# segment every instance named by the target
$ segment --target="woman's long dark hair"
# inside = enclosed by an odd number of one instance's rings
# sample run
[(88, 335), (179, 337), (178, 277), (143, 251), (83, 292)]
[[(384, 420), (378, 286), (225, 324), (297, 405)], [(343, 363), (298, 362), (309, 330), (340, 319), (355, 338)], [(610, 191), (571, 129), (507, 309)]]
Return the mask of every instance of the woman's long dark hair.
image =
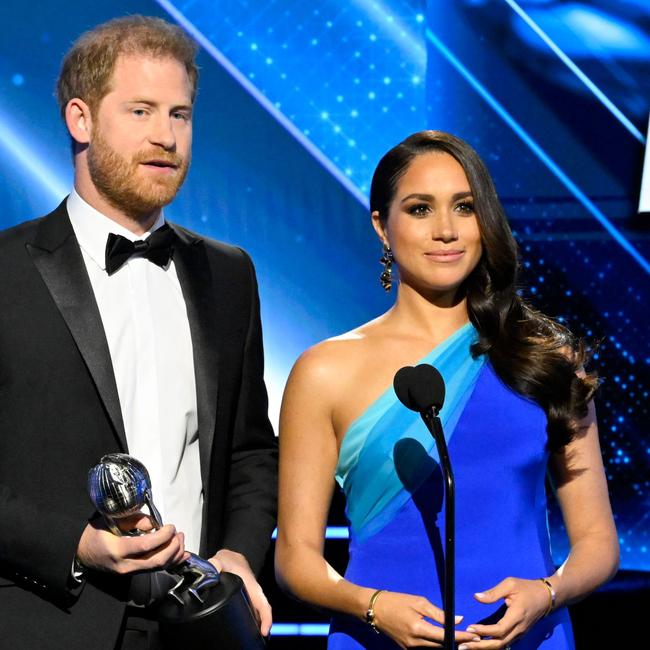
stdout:
[(583, 342), (575, 339), (568, 329), (532, 308), (517, 293), (519, 263), (517, 246), (487, 168), (473, 148), (461, 139), (441, 131), (423, 131), (412, 135), (388, 152), (377, 165), (371, 185), (370, 206), (385, 221), (399, 181), (413, 159), (419, 155), (438, 151), (447, 153), (455, 158), (464, 169), (472, 192), (483, 248), (481, 259), (464, 284), (470, 320), (478, 331), (479, 339), (472, 347), (471, 353), (476, 357), (485, 353), (501, 380), (516, 392), (537, 402), (547, 414), (548, 447), (555, 452), (567, 444), (577, 432), (580, 420), (587, 416), (587, 406), (598, 386), (596, 375), (576, 376), (585, 363), (586, 354)]

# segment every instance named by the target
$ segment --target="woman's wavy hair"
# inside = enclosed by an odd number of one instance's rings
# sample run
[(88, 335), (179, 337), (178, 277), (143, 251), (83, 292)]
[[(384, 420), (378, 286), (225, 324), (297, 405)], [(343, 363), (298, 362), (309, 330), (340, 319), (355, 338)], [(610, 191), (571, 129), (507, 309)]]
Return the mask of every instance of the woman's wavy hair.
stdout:
[(532, 308), (517, 292), (519, 266), (518, 249), (487, 168), (474, 149), (461, 139), (441, 131), (422, 131), (412, 135), (392, 149), (381, 159), (373, 176), (370, 195), (370, 209), (385, 221), (399, 181), (415, 157), (432, 152), (444, 152), (455, 158), (464, 169), (472, 192), (483, 248), (481, 259), (464, 284), (470, 321), (477, 328), (479, 339), (470, 349), (474, 357), (485, 353), (502, 381), (516, 392), (537, 402), (547, 414), (548, 447), (555, 452), (568, 443), (578, 431), (580, 422), (587, 414), (587, 406), (598, 386), (598, 379), (593, 373), (580, 377), (576, 374), (584, 366), (587, 356), (584, 343), (574, 338), (567, 328)]

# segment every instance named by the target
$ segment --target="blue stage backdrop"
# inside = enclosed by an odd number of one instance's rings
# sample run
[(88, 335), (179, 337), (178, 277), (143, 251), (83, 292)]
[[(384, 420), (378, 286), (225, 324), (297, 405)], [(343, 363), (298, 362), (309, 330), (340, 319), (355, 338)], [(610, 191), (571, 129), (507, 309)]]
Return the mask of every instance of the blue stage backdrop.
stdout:
[[(72, 181), (69, 145), (52, 92), (62, 56), (77, 34), (104, 20), (129, 13), (156, 15), (177, 21), (201, 43), (201, 81), (195, 120), (194, 160), (188, 181), (167, 216), (194, 230), (247, 248), (256, 262), (260, 284), (272, 418), (276, 421), (282, 389), (292, 363), (307, 346), (377, 316), (391, 304), (378, 284), (380, 248), (368, 221), (367, 194), (372, 171), (382, 153), (412, 132), (424, 128), (445, 128), (469, 140), (488, 161), (522, 249), (527, 285), (524, 292), (532, 301), (599, 345), (593, 364), (604, 380), (598, 405), (604, 453), (622, 547), (623, 568), (650, 570), (648, 531), (650, 441), (647, 436), (650, 357), (645, 314), (650, 269), (648, 225), (637, 213), (650, 95), (650, 10), (646, 0), (577, 2), (493, 0), (369, 0), (305, 2), (296, 1), (120, 0), (111, 3), (6, 1), (0, 7), (4, 35), (0, 45), (0, 112), (1, 228), (44, 214), (66, 196)], [(557, 513), (551, 515), (551, 527), (558, 561), (567, 550)]]

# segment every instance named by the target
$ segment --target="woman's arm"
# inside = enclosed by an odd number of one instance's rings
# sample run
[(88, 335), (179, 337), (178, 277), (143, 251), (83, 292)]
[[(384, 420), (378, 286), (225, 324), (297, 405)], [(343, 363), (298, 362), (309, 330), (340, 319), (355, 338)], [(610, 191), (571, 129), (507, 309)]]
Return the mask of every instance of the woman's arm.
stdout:
[(326, 561), (323, 556), (326, 523), (334, 486), (334, 476), (338, 455), (336, 438), (332, 423), (331, 408), (337, 383), (323, 354), (318, 349), (308, 351), (298, 360), (291, 373), (284, 393), (280, 419), (279, 510), (275, 560), (276, 578), (281, 586), (298, 598), (314, 605), (362, 617), (373, 590), (353, 585), (345, 580)]
[(571, 550), (567, 559), (550, 580), (557, 594), (557, 606), (566, 605), (581, 599), (613, 576), (618, 568), (619, 556), (619, 546), (611, 509), (599, 442), (594, 403), (590, 403), (588, 416), (582, 423), (581, 431), (573, 441), (551, 458), (550, 469), (569, 538)]
[[(590, 403), (587, 417), (581, 422), (580, 431), (574, 440), (550, 458), (549, 468), (570, 541), (570, 552), (566, 560), (553, 576), (546, 577), (556, 594), (554, 609), (581, 599), (613, 576), (618, 566), (619, 550), (599, 444), (594, 404)], [(473, 625), (468, 628), (485, 637), (494, 637), (462, 646), (462, 650), (497, 650), (506, 647), (519, 638), (550, 609), (550, 591), (541, 581), (508, 578), (493, 588), (475, 596), (479, 600), (486, 603), (504, 599), (508, 609), (503, 618), (495, 625)]]
[[(334, 485), (334, 474), (338, 456), (337, 441), (332, 421), (333, 405), (338, 403), (346, 389), (342, 384), (342, 369), (317, 348), (304, 354), (293, 369), (284, 394), (280, 423), (279, 514), (275, 561), (276, 575), (279, 584), (296, 597), (313, 605), (347, 614), (363, 621), (376, 586), (365, 587), (353, 584), (346, 580), (329, 565), (323, 555), (326, 523)], [(386, 591), (376, 601), (374, 609), (377, 628), (389, 636), (402, 648), (419, 647), (441, 647), (444, 630), (426, 621), (425, 616), (444, 625), (444, 613), (423, 597)], [(457, 632), (456, 641), (461, 642), (479, 638), (475, 633)]]

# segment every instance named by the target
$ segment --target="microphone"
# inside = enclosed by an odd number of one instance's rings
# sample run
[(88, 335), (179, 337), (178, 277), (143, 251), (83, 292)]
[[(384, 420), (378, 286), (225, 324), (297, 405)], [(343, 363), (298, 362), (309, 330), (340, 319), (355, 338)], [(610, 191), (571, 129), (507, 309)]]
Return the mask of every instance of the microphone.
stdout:
[(427, 364), (423, 364), (413, 367), (409, 365), (398, 370), (394, 378), (394, 389), (399, 400), (409, 409), (421, 413), (433, 408), (437, 416), (443, 405), (445, 398), (445, 385), (441, 373), (434, 367)]
[(445, 620), (444, 625), (444, 650), (451, 650), (455, 649), (454, 636), (455, 618), (454, 614), (455, 568), (455, 485), (446, 442), (438, 414), (443, 406), (445, 398), (445, 384), (440, 372), (434, 367), (428, 364), (421, 364), (415, 367), (407, 366), (397, 371), (393, 384), (395, 392), (400, 402), (409, 409), (419, 413), (435, 441), (440, 461), (441, 468), (444, 479), (444, 491), (446, 504), (445, 517), (445, 569), (443, 591)]

